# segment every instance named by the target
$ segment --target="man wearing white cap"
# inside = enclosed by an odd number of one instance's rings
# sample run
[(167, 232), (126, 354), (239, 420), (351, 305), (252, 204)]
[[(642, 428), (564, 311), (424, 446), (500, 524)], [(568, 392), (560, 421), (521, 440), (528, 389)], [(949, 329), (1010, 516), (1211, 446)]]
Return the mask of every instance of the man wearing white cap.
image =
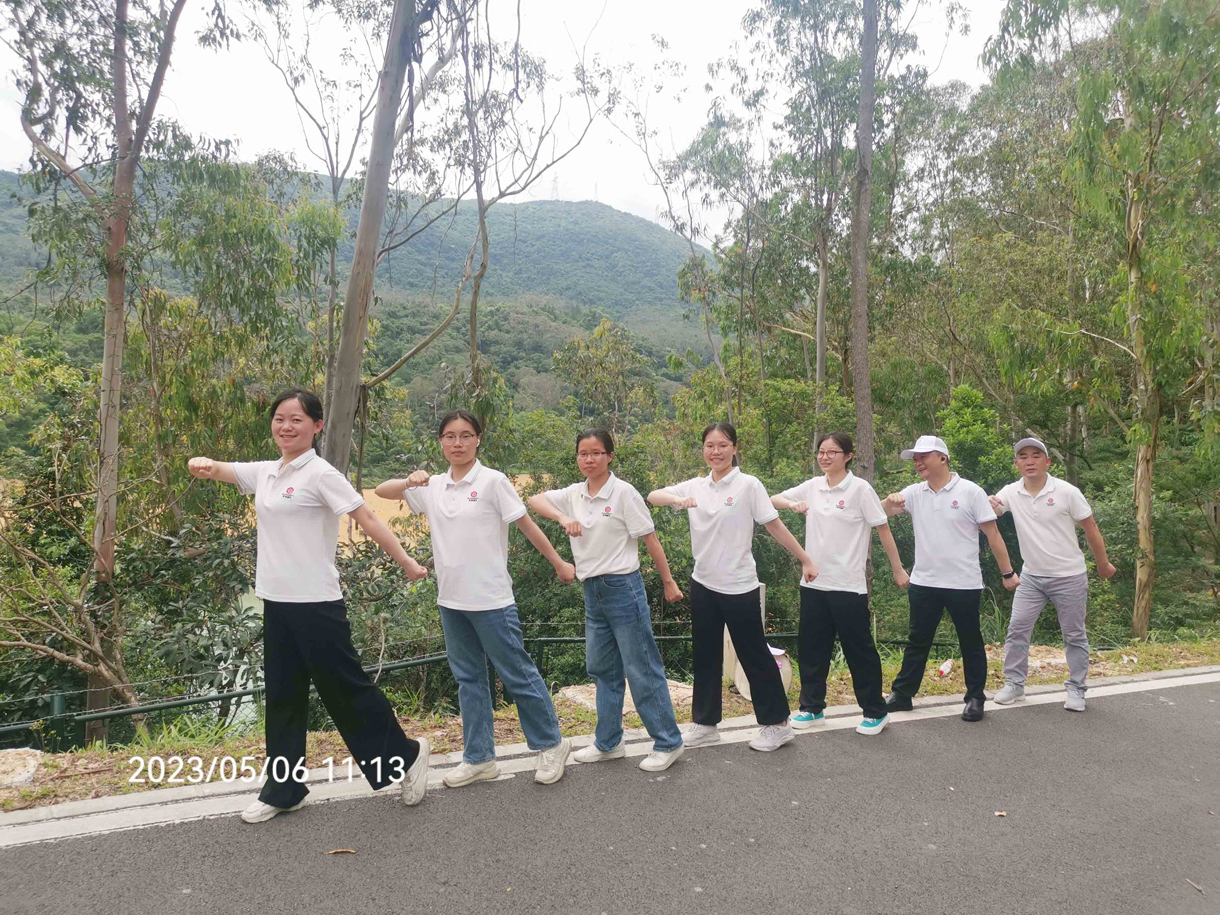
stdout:
[(910, 611), (909, 636), (901, 668), (886, 704), (889, 711), (911, 710), (913, 696), (918, 692), (934, 637), (944, 611), (948, 611), (958, 634), (967, 688), (962, 720), (979, 721), (983, 716), (987, 661), (980, 625), (979, 608), (983, 584), (979, 555), (978, 531), (985, 533), (1008, 591), (1020, 584), (997, 526), (995, 514), (983, 489), (949, 470), (949, 449), (941, 438), (925, 434), (900, 456), (911, 461), (922, 481), (888, 496), (883, 504), (889, 516), (905, 513), (912, 515), (916, 553), (908, 591)]
[(995, 701), (1004, 705), (1023, 699), (1031, 635), (1037, 620), (1049, 601), (1054, 603), (1062, 633), (1069, 672), (1065, 709), (1084, 712), (1089, 653), (1085, 624), (1088, 583), (1085, 560), (1075, 533), (1077, 524), (1082, 528), (1102, 579), (1112, 578), (1117, 569), (1108, 559), (1105, 544), (1089, 504), (1077, 487), (1048, 473), (1050, 458), (1045, 443), (1033, 437), (1020, 440), (1014, 445), (1015, 463), (1021, 477), (990, 498), (991, 507), (998, 513), (1012, 512), (1023, 562), (1020, 584), (1015, 593), (1005, 649), (1004, 676), (1007, 684), (996, 694)]

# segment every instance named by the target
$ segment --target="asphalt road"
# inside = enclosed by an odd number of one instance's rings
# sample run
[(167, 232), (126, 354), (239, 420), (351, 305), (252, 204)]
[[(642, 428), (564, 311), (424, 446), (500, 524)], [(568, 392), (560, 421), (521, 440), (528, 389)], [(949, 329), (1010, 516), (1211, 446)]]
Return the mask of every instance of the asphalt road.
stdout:
[[(490, 784), (433, 793), (418, 809), (405, 809), (394, 796), (320, 804), (252, 828), (233, 816), (0, 851), (0, 913), (258, 913), (264, 915), (331, 913), (785, 913), (1172, 915), (1220, 912), (1220, 683), (1090, 699), (1089, 712), (1076, 716), (1053, 704), (1002, 712), (973, 725), (949, 718), (899, 723), (874, 739), (845, 730), (804, 737), (775, 753), (759, 754), (740, 743), (692, 752), (660, 779), (637, 770), (633, 759), (573, 767), (555, 787), (536, 786), (527, 774)], [(355, 855), (325, 855), (335, 848), (355, 849)]]

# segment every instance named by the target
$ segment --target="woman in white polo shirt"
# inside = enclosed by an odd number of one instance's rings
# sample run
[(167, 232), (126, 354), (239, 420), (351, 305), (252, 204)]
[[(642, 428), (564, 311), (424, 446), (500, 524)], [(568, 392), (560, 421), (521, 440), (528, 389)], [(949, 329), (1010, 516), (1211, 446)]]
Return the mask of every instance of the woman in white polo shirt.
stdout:
[(607, 429), (589, 429), (576, 436), (576, 459), (585, 481), (532, 496), (528, 506), (538, 514), (561, 524), (569, 536), (578, 580), (582, 581), (586, 612), (586, 667), (596, 686), (597, 719), (594, 742), (573, 755), (581, 763), (624, 757), (622, 716), (626, 684), (630, 686), (635, 708), (654, 743), (652, 752), (641, 761), (640, 768), (652, 772), (668, 769), (683, 752), (682, 736), (674, 715), (662, 660), (652, 631), (649, 606), (640, 569), (638, 540), (642, 538), (662, 579), (667, 601), (682, 600), (683, 594), (674, 581), (647, 506), (635, 487), (613, 474), (609, 467), (614, 455), (614, 439)]
[(438, 602), (450, 668), (457, 683), (464, 738), (463, 762), (443, 777), (446, 786), (455, 788), (498, 777), (500, 768), (496, 762), (493, 707), (485, 657), (490, 659), (516, 706), (528, 746), (538, 754), (534, 781), (548, 785), (561, 779), (571, 742), (561, 734), (550, 693), (525, 648), (507, 566), (509, 525), (514, 524), (552, 565), (564, 583), (575, 581), (575, 567), (563, 560), (534, 521), (507, 477), (477, 460), (482, 431), (478, 418), (464, 410), (452, 410), (441, 418), (437, 434), (450, 469), (436, 476), (419, 469), (406, 478), (386, 481), (375, 489), (382, 498), (403, 499), (413, 513), (427, 515), (438, 585)]
[(187, 466), (197, 478), (236, 484), (243, 493), (253, 495), (257, 519), (256, 595), (263, 600), (267, 767), (267, 780), (258, 798), (241, 815), (246, 823), (260, 822), (303, 805), (308, 789), (304, 782), (309, 690), (311, 680), (358, 766), (375, 790), (400, 781), (405, 804), (418, 804), (426, 794), (429, 741), (406, 738), (387, 699), (365, 673), (352, 641), (335, 561), (340, 515), (347, 514), (414, 579), (425, 578), (428, 572), (407, 554), (393, 532), (373, 513), (343, 475), (314, 451), (314, 440), (323, 428), (322, 404), (313, 393), (295, 388), (277, 396), (270, 410), (272, 436), (281, 453), (280, 460), (228, 463), (195, 456)]
[(872, 531), (875, 527), (887, 556), (895, 583), (905, 589), (910, 581), (900, 559), (885, 510), (872, 486), (847, 469), (855, 451), (851, 437), (842, 431), (823, 434), (817, 442), (817, 461), (823, 473), (770, 498), (775, 508), (806, 514), (805, 549), (821, 571), (813, 582), (802, 581), (799, 632), (800, 709), (792, 720), (793, 728), (804, 729), (824, 724), (827, 678), (836, 634), (850, 669), (856, 699), (865, 714), (856, 731), (867, 736), (881, 733), (888, 721), (882, 686), (882, 665), (871, 631), (866, 571)]
[(722, 707), (723, 629), (727, 626), (739, 661), (748, 679), (756, 717), (762, 728), (750, 747), (762, 751), (773, 751), (793, 739), (788, 705), (779, 670), (767, 644), (761, 618), (760, 588), (752, 548), (755, 523), (760, 524), (789, 552), (801, 562), (803, 579), (810, 582), (818, 576), (817, 567), (781, 521), (760, 480), (739, 471), (736, 428), (730, 423), (712, 423), (702, 433), (703, 457), (711, 473), (648, 494), (650, 504), (688, 510), (694, 561), (691, 589), (694, 665), (693, 724), (683, 737), (686, 747), (718, 742)]

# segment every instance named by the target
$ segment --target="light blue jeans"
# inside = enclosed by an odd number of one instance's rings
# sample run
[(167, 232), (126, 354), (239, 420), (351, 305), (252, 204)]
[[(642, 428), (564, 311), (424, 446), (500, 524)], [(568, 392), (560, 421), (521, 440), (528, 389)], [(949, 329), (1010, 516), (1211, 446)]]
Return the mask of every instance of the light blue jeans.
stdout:
[(449, 666), (458, 685), (458, 697), (463, 726), (463, 760), (473, 765), (495, 759), (494, 721), (492, 700), (485, 657), (490, 659), (517, 708), (520, 722), (529, 748), (536, 751), (551, 748), (561, 741), (562, 737), (550, 694), (537, 669), (524, 647), (516, 604), (501, 609), (486, 611), (465, 611), (440, 608)]
[(676, 722), (661, 656), (652, 632), (648, 603), (641, 574), (638, 570), (626, 575), (604, 575), (587, 578), (583, 584), (586, 609), (586, 667), (596, 686), (597, 722), (595, 732), (595, 746), (604, 752), (614, 749), (623, 739), (622, 722), (625, 688), (629, 684), (637, 712), (654, 742), (654, 751), (667, 752), (682, 746), (682, 737)]

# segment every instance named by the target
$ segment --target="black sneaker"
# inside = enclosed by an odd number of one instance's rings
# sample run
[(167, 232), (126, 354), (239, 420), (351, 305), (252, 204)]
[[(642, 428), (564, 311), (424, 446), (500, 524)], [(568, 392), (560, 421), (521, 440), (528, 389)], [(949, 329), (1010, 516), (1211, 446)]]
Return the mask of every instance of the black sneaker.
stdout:
[(887, 712), (908, 711), (913, 710), (913, 703), (911, 697), (892, 692), (888, 697), (886, 701)]

